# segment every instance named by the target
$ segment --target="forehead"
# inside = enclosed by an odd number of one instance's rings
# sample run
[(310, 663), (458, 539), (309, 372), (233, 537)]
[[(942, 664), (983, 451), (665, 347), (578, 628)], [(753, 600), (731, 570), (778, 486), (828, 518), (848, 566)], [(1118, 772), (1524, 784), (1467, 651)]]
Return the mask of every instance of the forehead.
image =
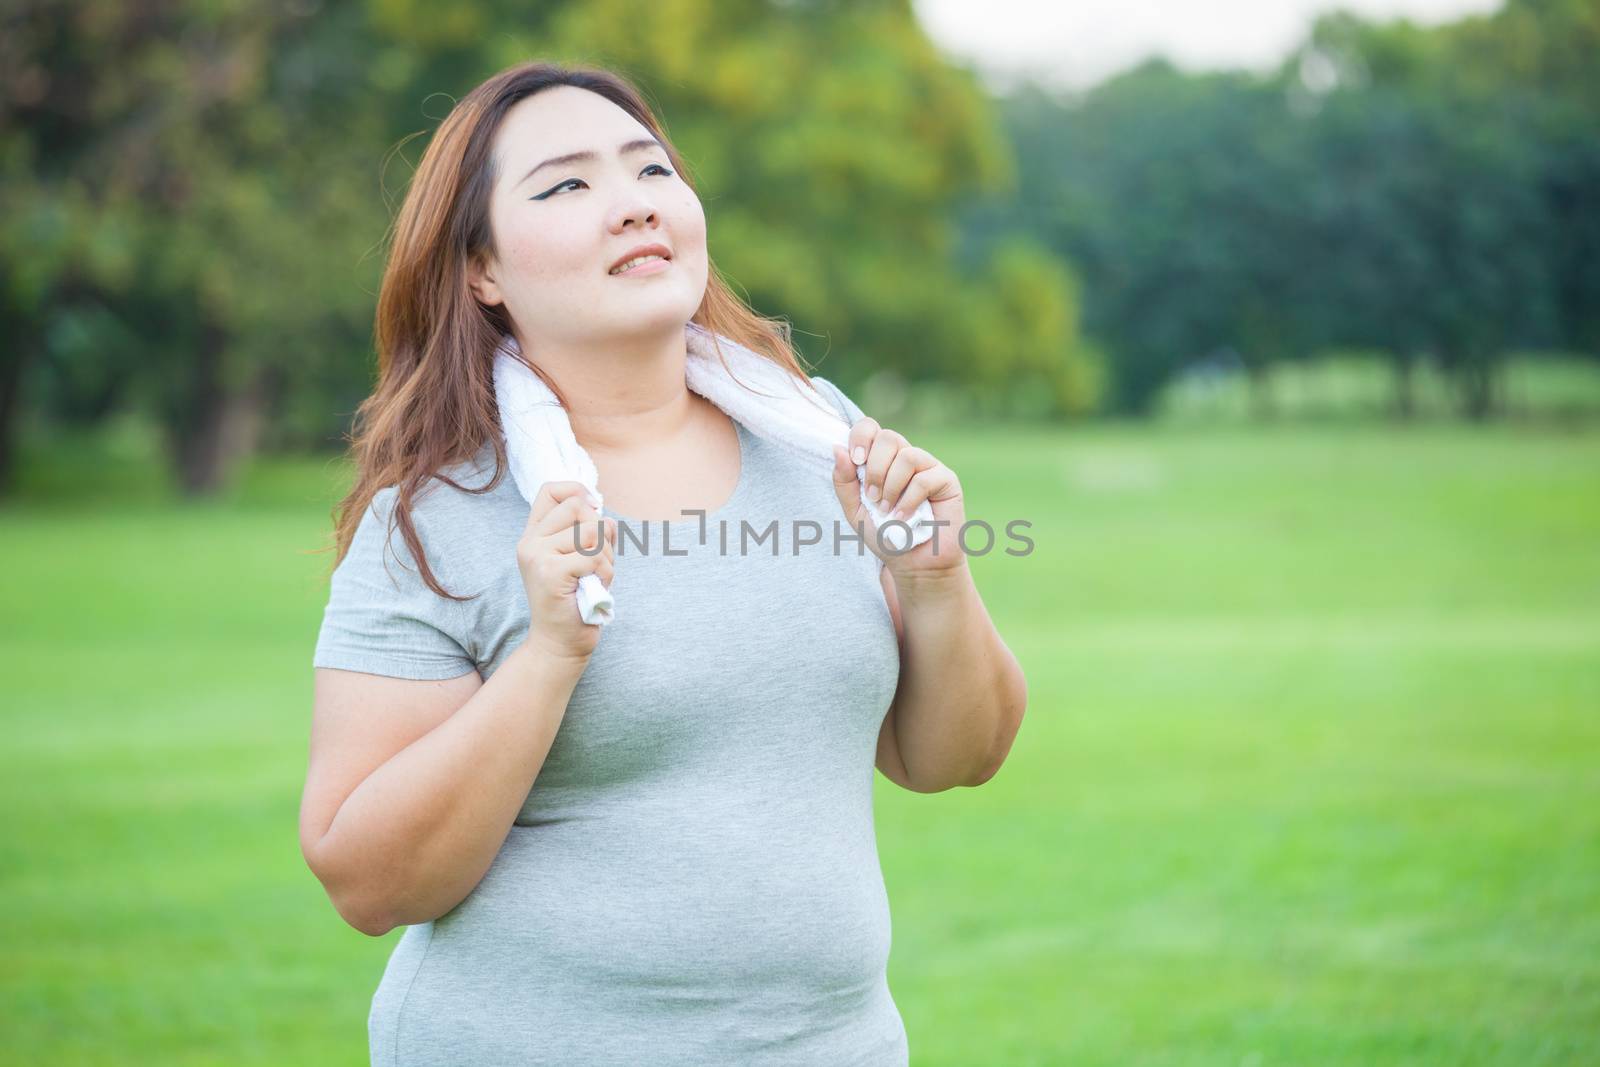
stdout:
[(517, 102), (507, 113), (496, 136), (494, 151), (501, 164), (501, 175), (511, 181), (519, 179), (529, 168), (550, 157), (592, 149), (609, 158), (617, 146), (632, 138), (653, 136), (649, 129), (612, 101), (587, 90), (564, 85), (545, 90)]

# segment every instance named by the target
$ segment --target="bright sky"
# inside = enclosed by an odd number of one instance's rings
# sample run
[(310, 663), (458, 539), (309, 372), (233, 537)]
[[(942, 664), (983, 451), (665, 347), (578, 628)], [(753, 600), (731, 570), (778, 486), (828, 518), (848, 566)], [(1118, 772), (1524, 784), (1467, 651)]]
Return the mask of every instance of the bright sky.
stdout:
[(1086, 87), (1155, 53), (1162, 53), (1183, 69), (1270, 68), (1302, 40), (1317, 14), (1340, 7), (1381, 22), (1402, 16), (1421, 24), (1441, 23), (1500, 8), (1499, 0), (1216, 0), (1063, 0), (912, 0), (920, 22), (944, 52), (979, 69), (994, 88), (1002, 88), (1024, 73), (1056, 87)]

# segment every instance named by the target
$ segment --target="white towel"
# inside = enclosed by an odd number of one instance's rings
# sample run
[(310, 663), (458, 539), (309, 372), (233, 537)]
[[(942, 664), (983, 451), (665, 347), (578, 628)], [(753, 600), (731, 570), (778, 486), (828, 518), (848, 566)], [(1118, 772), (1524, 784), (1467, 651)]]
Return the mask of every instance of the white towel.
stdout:
[[(832, 404), (781, 366), (724, 336), (717, 339), (734, 377), (716, 356), (711, 333), (694, 322), (686, 325), (686, 384), (755, 434), (778, 444), (830, 482), (834, 464), (832, 446), (848, 444), (850, 424)], [(493, 377), (509, 465), (517, 488), (530, 503), (545, 482), (574, 480), (583, 484), (603, 506), (597, 468), (573, 435), (568, 415), (546, 384), (519, 360), (517, 341), (505, 334), (494, 358)], [(614, 619), (614, 597), (594, 573), (580, 578), (577, 595), (582, 620), (600, 626)], [(911, 545), (921, 544), (933, 534), (931, 505), (923, 500), (909, 520)], [(866, 499), (864, 463), (856, 465), (864, 505), (880, 529), (889, 516), (881, 502)], [(893, 525), (881, 531), (885, 545), (897, 552), (906, 542), (905, 530)]]

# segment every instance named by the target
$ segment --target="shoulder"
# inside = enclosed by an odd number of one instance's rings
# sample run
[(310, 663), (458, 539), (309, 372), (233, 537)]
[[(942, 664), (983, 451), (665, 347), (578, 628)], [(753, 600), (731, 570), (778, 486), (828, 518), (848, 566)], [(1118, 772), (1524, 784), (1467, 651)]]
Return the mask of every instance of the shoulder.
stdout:
[[(397, 512), (401, 502), (398, 487), (390, 484), (375, 491), (356, 527), (348, 549), (334, 574), (336, 586), (341, 578), (348, 583), (363, 575), (365, 581), (392, 588), (396, 592), (419, 591), (421, 581), (416, 554), (407, 539)], [(410, 525), (430, 569), (437, 580), (450, 587), (445, 565), (451, 553), (443, 550), (448, 540), (435, 532), (428, 516), (429, 508), (418, 500), (409, 509)]]
[[(439, 581), (454, 592), (475, 592), (459, 588), (460, 582), (478, 586), (483, 580), (481, 563), (507, 542), (512, 550), (527, 521), (527, 509), (507, 469), (494, 487), (493, 450), (486, 447), (476, 457), (442, 468), (410, 496), (408, 511), (409, 520), (429, 566)], [(399, 486), (391, 485), (377, 489), (359, 525), (351, 549), (414, 569), (415, 560), (406, 543), (395, 512), (400, 503)]]
[(490, 522), (495, 515), (520, 510), (526, 518), (527, 503), (523, 501), (508, 466), (496, 468), (493, 448), (486, 444), (475, 455), (436, 470), (412, 498), (413, 514), (419, 524), (424, 523), (442, 536), (467, 533)]
[(865, 416), (861, 408), (841, 389), (824, 376), (812, 375), (809, 379), (812, 385), (828, 399), (852, 425)]

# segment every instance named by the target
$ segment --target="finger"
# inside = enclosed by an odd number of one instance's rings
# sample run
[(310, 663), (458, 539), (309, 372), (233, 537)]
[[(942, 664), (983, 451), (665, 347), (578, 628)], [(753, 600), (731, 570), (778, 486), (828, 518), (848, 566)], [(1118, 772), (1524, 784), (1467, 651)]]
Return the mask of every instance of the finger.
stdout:
[(853, 519), (860, 514), (861, 506), (860, 496), (861, 488), (856, 466), (849, 460), (848, 445), (835, 445), (833, 449), (834, 465), (832, 476), (836, 493), (848, 517)]
[(880, 428), (878, 423), (870, 417), (864, 416), (851, 427), (847, 445), (851, 463), (858, 467), (865, 462), (874, 437)]
[(594, 564), (594, 572), (601, 577), (603, 582), (609, 585), (614, 569), (614, 552), (609, 541), (602, 543), (601, 550), (592, 557)]
[[(586, 507), (593, 511), (593, 501), (581, 483), (546, 483), (546, 488), (540, 491), (540, 503), (530, 511), (528, 529), (536, 538), (543, 539), (554, 533), (568, 529), (582, 518)], [(551, 489), (556, 484), (563, 488)]]
[(577, 542), (587, 554), (597, 555), (605, 550), (606, 536), (604, 520), (600, 515), (584, 516), (578, 527)]
[(553, 550), (562, 554), (572, 553), (593, 557), (604, 551), (608, 542), (605, 536), (602, 519), (591, 516), (577, 521), (571, 526), (550, 535), (550, 543)]
[(937, 468), (929, 468), (914, 475), (903, 490), (890, 506), (892, 509), (890, 519), (908, 520), (918, 507), (930, 497), (932, 481), (937, 475)]
[(582, 494), (567, 498), (553, 508), (546, 516), (541, 526), (540, 535), (545, 542), (555, 545), (558, 550), (571, 551), (584, 542), (583, 536), (588, 535), (587, 547), (592, 547), (600, 515)]
[(553, 549), (554, 556), (564, 566), (569, 563), (578, 569), (572, 572), (580, 575), (593, 572), (600, 561), (611, 558), (613, 554), (612, 544), (609, 539), (599, 539), (597, 532), (593, 528), (586, 530), (585, 536), (591, 543), (580, 550), (568, 540), (557, 543)]
[(572, 552), (558, 553), (554, 558), (552, 566), (556, 572), (568, 578), (580, 578), (597, 570), (599, 561), (603, 558), (601, 553), (586, 554), (574, 551)]
[(615, 520), (607, 516), (601, 519), (597, 533), (600, 539), (599, 550), (596, 554), (597, 558), (606, 559), (613, 558), (615, 551)]
[(906, 441), (904, 437), (895, 431), (884, 428), (877, 431), (868, 450), (866, 464), (866, 498), (875, 502), (882, 499), (884, 478), (892, 461)]
[(531, 513), (536, 520), (544, 518), (550, 511), (563, 502), (575, 496), (587, 496), (590, 492), (582, 482), (574, 480), (555, 480), (542, 483), (531, 505)]
[(541, 523), (538, 532), (539, 543), (547, 550), (556, 551), (571, 550), (574, 545), (574, 529), (582, 519), (581, 507), (568, 499), (556, 505), (545, 517)]
[[(941, 463), (934, 467), (920, 472), (913, 480), (913, 484), (918, 488), (917, 496), (910, 500), (910, 508), (918, 507), (924, 500), (929, 503), (937, 503), (954, 499), (958, 500), (961, 496), (961, 486), (955, 473), (950, 467)], [(910, 513), (908, 510), (901, 518), (908, 518)], [(906, 501), (903, 497), (901, 506), (906, 507)]]
[(583, 557), (576, 554), (568, 554), (556, 557), (550, 566), (550, 572), (556, 589), (564, 595), (574, 592), (581, 578), (589, 572), (589, 561)]
[(590, 558), (596, 561), (596, 573), (605, 572), (605, 580), (609, 585), (609, 576), (613, 567), (616, 554), (617, 520), (607, 517), (603, 519), (603, 538), (599, 550), (590, 554)]
[(886, 508), (892, 508), (902, 495), (916, 473), (937, 463), (927, 451), (907, 444), (900, 449), (892, 461), (884, 479), (882, 500)]

